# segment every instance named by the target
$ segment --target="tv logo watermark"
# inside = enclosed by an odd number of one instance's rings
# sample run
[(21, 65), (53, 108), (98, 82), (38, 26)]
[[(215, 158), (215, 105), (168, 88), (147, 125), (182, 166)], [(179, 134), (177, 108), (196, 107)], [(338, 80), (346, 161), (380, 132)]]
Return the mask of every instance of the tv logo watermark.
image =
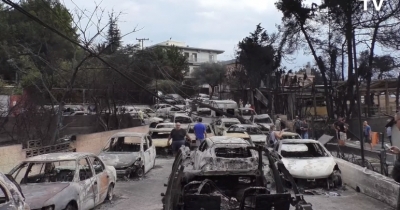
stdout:
[[(368, 9), (368, 2), (372, 1), (375, 9), (376, 11), (380, 11), (380, 10), (382, 7), (384, 1), (387, 1), (385, 0), (359, 0), (359, 1), (363, 1), (363, 7), (364, 11), (367, 11)], [(378, 1), (379, 1), (379, 5), (378, 2)]]

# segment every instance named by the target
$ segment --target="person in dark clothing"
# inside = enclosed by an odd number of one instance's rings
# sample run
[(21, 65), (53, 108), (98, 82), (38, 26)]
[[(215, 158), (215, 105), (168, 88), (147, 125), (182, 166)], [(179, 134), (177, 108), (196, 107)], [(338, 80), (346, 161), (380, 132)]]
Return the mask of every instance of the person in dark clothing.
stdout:
[(301, 122), (298, 116), (296, 116), (294, 123), (294, 129), (297, 134), (301, 135)]
[[(190, 137), (187, 133), (185, 129), (182, 129), (180, 123), (176, 123), (174, 129), (172, 129), (168, 139), (168, 145), (171, 145), (174, 156), (176, 156), (177, 153), (181, 146), (185, 145), (185, 137), (190, 143), (191, 139)], [(171, 138), (172, 140), (172, 144), (170, 144)]]
[(337, 138), (339, 141), (343, 141), (347, 140), (347, 136), (346, 133), (347, 131), (343, 118), (340, 117), (334, 124), (334, 126), (333, 124), (335, 131), (336, 129)]

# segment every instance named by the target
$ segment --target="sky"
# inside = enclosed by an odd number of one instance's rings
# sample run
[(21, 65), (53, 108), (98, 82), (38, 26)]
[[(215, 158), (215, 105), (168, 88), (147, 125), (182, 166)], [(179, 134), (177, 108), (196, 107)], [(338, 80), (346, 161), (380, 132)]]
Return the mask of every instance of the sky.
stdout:
[[(86, 14), (90, 14), (98, 5), (105, 10), (104, 23), (108, 21), (107, 13), (113, 11), (117, 13), (122, 13), (119, 19), (119, 27), (122, 34), (130, 33), (135, 27), (139, 31), (124, 36), (122, 40), (124, 44), (134, 44), (138, 43), (137, 38), (147, 38), (150, 40), (144, 42), (144, 46), (149, 46), (171, 39), (175, 41), (181, 41), (192, 47), (217, 49), (226, 51), (217, 58), (222, 61), (234, 59), (234, 55), (237, 44), (251, 32), (255, 30), (256, 25), (260, 23), (269, 32), (275, 32), (277, 24), (281, 23), (281, 14), (275, 7), (274, 0), (117, 0), (111, 0), (95, 1), (87, 0), (83, 1), (73, 0), (61, 0), (71, 12), (87, 10)], [(288, 67), (288, 69), (298, 69), (313, 61), (312, 57), (303, 53), (299, 53), (292, 56), (294, 60), (288, 61), (284, 61), (283, 65)], [(92, 28), (92, 34), (95, 34), (95, 27)]]

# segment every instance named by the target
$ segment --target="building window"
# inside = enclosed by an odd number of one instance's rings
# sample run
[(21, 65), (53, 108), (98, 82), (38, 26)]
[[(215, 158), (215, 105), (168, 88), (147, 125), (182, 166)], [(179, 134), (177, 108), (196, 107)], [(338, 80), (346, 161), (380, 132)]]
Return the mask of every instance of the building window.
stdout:
[(214, 55), (210, 54), (209, 56), (209, 60), (210, 62), (214, 61)]
[(184, 55), (188, 60), (189, 57), (189, 53), (187, 52), (185, 52)]
[(192, 60), (193, 62), (197, 62), (197, 55), (198, 54), (194, 53), (192, 55)]

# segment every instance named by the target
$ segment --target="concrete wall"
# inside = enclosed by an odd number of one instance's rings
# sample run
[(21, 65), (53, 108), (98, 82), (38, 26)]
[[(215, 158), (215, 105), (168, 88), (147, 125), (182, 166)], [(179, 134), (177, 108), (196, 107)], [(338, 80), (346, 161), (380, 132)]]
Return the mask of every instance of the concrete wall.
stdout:
[(352, 188), (359, 190), (362, 193), (367, 195), (371, 197), (371, 199), (376, 199), (389, 205), (396, 208), (399, 196), (400, 189), (400, 185), (392, 179), (357, 165), (351, 163), (341, 159), (335, 158), (340, 170), (341, 170), (343, 182)]
[(11, 146), (6, 146), (0, 147), (0, 172), (5, 173), (7, 173), (14, 167), (23, 160), (25, 159), (25, 157), (26, 153), (24, 149), (22, 149), (22, 145), (9, 145)]
[[(110, 136), (118, 132), (133, 132), (148, 133), (148, 126), (142, 126), (140, 127), (129, 128), (125, 129), (108, 131), (90, 134), (78, 135), (77, 140), (73, 142), (71, 146), (75, 148), (77, 152), (88, 152), (93, 153), (97, 155), (105, 145)], [(22, 144), (15, 145), (5, 146), (0, 147), (0, 172), (7, 173), (14, 167), (26, 158), (26, 151), (22, 148)]]

